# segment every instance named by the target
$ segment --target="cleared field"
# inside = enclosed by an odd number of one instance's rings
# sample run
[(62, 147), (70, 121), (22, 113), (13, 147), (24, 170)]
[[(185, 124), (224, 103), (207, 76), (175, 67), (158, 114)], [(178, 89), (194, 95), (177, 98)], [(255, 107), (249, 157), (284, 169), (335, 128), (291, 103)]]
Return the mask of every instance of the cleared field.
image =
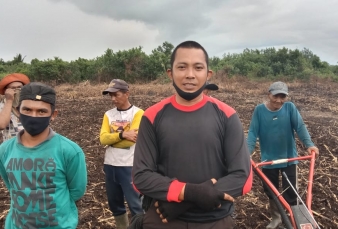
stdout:
[[(58, 96), (57, 107), (60, 114), (52, 124), (54, 130), (76, 142), (82, 147), (86, 155), (88, 170), (88, 185), (86, 194), (78, 203), (80, 219), (78, 228), (115, 228), (114, 218), (108, 209), (105, 192), (104, 175), (102, 171), (103, 165), (104, 149), (99, 143), (98, 137), (104, 112), (111, 107), (110, 98), (101, 96), (101, 92), (108, 85), (91, 85), (88, 81), (77, 85), (62, 85), (56, 86)], [(313, 140), (320, 150), (320, 157), (316, 160), (313, 193), (313, 201), (312, 208), (316, 219), (322, 228), (338, 228), (338, 217), (336, 213), (338, 209), (338, 159), (338, 84), (333, 82), (313, 80), (309, 83), (293, 82), (289, 83), (290, 98), (299, 109), (311, 135)], [(215, 81), (221, 89), (211, 95), (235, 108), (239, 114), (244, 126), (246, 133), (254, 107), (266, 99), (266, 90), (271, 82), (255, 82), (237, 78), (224, 81), (217, 79)], [(264, 194), (259, 180), (255, 176), (253, 190), (247, 195), (236, 200), (236, 223), (239, 228), (264, 228), (269, 219), (268, 204), (267, 198)], [(169, 84), (131, 85), (131, 103), (144, 109), (150, 106), (173, 93), (173, 87)], [(0, 228), (3, 228), (5, 217), (9, 208), (9, 195), (1, 180), (0, 185)], [(307, 163), (299, 163), (300, 172), (299, 181), (301, 194), (304, 194), (307, 178)], [(303, 155), (306, 151), (297, 139), (299, 154)], [(259, 162), (259, 154), (257, 149), (257, 153), (252, 157)]]

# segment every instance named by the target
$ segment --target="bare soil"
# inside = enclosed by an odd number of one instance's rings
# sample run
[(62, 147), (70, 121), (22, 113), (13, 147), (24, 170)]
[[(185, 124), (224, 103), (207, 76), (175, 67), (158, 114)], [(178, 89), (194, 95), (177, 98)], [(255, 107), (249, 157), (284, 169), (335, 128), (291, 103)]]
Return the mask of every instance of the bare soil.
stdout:
[[(112, 107), (109, 98), (104, 97), (99, 93), (108, 85), (91, 85), (88, 81), (78, 85), (61, 85), (56, 87), (58, 94), (58, 105), (59, 115), (51, 125), (54, 130), (79, 144), (85, 152), (88, 170), (88, 185), (86, 195), (78, 202), (79, 216), (78, 228), (115, 228), (114, 218), (108, 208), (104, 182), (103, 165), (104, 149), (99, 142), (99, 133), (104, 112)], [(338, 95), (338, 84), (333, 82), (313, 80), (309, 83), (289, 82), (290, 98), (298, 107), (311, 135), (313, 140), (320, 150), (320, 157), (316, 160), (315, 171), (312, 208), (316, 219), (322, 228), (338, 228), (338, 202), (337, 198), (338, 192), (338, 105), (337, 101)], [(211, 94), (213, 96), (235, 108), (239, 114), (246, 132), (248, 128), (254, 107), (266, 99), (266, 89), (271, 82), (256, 82), (238, 79), (219, 81), (220, 90)], [(268, 200), (263, 191), (260, 180), (255, 176), (252, 191), (248, 194), (236, 200), (236, 223), (238, 228), (265, 228), (269, 221)], [(132, 93), (131, 100), (132, 104), (145, 109), (164, 98), (172, 94), (172, 85), (148, 84), (150, 85), (132, 85)], [(4, 228), (4, 220), (9, 208), (9, 194), (1, 180), (0, 183), (0, 228)], [(299, 163), (300, 173), (299, 179), (300, 187), (300, 192), (304, 198), (306, 193), (308, 163)], [(306, 150), (297, 139), (299, 154), (304, 155)], [(259, 162), (259, 148), (253, 158)]]

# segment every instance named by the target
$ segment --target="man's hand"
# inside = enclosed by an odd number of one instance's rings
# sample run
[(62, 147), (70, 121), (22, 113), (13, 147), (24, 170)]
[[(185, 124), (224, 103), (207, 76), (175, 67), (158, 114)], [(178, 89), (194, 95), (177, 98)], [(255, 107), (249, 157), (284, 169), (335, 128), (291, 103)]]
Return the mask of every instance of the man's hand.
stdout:
[(311, 154), (313, 150), (315, 152), (315, 156), (318, 157), (319, 155), (319, 149), (315, 146), (311, 146), (313, 147), (309, 147), (307, 150), (308, 154)]
[(229, 202), (234, 202), (234, 198), (228, 194), (224, 193), (224, 200), (231, 201)]
[(232, 202), (235, 200), (231, 196), (220, 191), (215, 188), (214, 189), (214, 185), (217, 181), (214, 179), (210, 179), (212, 180), (207, 180), (207, 181), (200, 184), (195, 184), (187, 183), (184, 188), (184, 199), (185, 201), (189, 201), (196, 204), (198, 207), (204, 210), (209, 211), (215, 208), (219, 208), (221, 205), (221, 200), (227, 200)]
[(122, 133), (122, 137), (127, 140), (134, 142), (136, 142), (138, 133), (138, 129), (132, 129), (134, 130), (125, 131)]
[(174, 219), (175, 219), (182, 214), (186, 212), (186, 211), (194, 206), (194, 204), (190, 202), (183, 201), (179, 203), (177, 202), (176, 202), (156, 201), (154, 205), (156, 207), (156, 211), (159, 216), (162, 220), (163, 223), (167, 223)]
[(14, 95), (16, 92), (14, 89), (8, 88), (5, 90), (5, 95), (6, 101), (13, 101), (14, 99)]

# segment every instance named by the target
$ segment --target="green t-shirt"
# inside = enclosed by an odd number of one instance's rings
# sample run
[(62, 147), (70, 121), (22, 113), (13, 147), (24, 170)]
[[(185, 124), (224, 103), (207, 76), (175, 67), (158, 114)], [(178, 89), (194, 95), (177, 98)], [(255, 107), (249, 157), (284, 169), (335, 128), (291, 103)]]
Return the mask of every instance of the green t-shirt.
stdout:
[(22, 145), (17, 137), (11, 139), (0, 145), (0, 173), (10, 193), (11, 198), (10, 209), (6, 219), (5, 226), (6, 229), (23, 228), (76, 228), (78, 221), (78, 211), (75, 202), (84, 195), (87, 183), (87, 173), (84, 153), (78, 145), (70, 140), (56, 133), (51, 131), (50, 138), (37, 146), (29, 148)]

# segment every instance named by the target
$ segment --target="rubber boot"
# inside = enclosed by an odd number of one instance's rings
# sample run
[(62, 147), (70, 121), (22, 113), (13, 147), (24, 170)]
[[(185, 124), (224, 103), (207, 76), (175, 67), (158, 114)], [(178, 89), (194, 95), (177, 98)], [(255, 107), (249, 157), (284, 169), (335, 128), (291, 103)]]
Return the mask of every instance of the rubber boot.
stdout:
[(129, 227), (129, 222), (127, 213), (125, 213), (125, 214), (113, 217), (115, 218), (116, 229), (127, 229), (128, 225)]
[(278, 226), (282, 223), (281, 216), (275, 203), (272, 199), (270, 201), (269, 199), (270, 209), (272, 219), (270, 223), (266, 228), (267, 229), (274, 229), (278, 228)]

